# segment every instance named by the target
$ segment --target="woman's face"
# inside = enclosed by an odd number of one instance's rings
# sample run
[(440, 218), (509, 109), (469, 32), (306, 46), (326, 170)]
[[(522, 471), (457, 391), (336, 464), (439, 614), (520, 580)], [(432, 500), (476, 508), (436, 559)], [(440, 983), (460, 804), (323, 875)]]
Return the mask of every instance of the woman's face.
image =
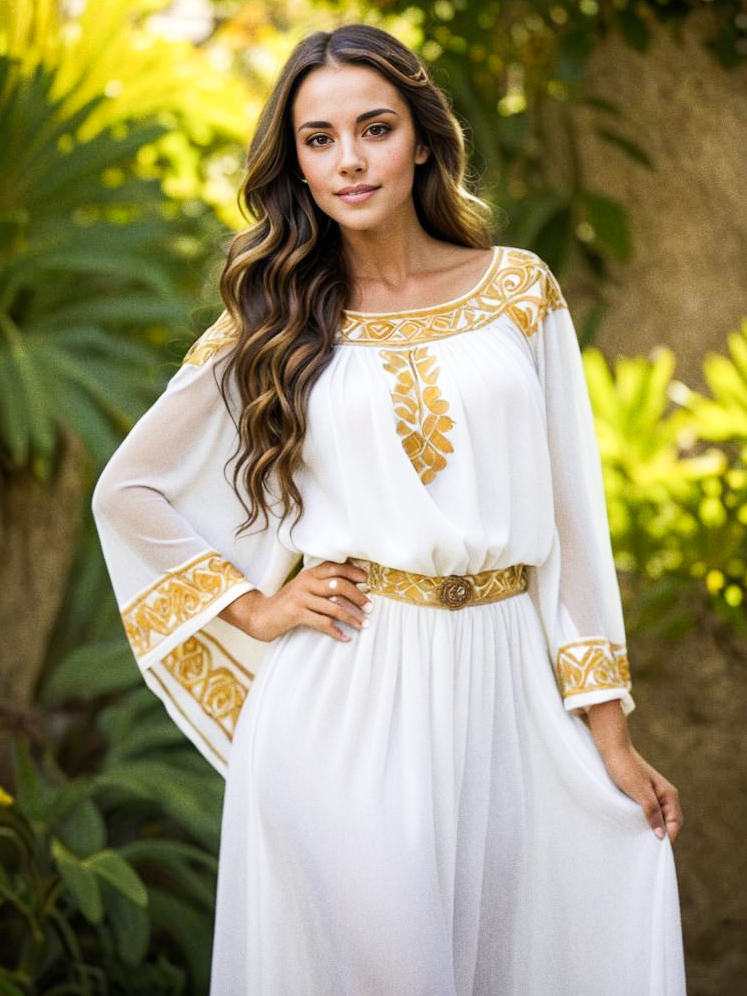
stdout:
[[(299, 86), (292, 108), (292, 121), (300, 170), (318, 207), (343, 228), (365, 230), (389, 226), (400, 211), (410, 212), (415, 165), (428, 159), (429, 150), (417, 141), (410, 110), (396, 88), (377, 72), (367, 67), (345, 65), (339, 68), (323, 67), (312, 70)], [(375, 192), (362, 195), (340, 196), (344, 188), (362, 186), (375, 187)]]

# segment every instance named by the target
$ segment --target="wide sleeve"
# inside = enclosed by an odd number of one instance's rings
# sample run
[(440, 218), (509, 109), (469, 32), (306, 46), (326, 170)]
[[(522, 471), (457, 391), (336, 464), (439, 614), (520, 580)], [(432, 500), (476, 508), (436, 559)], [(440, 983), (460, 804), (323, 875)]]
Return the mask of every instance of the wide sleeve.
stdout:
[(129, 643), (146, 684), (160, 697), (172, 718), (217, 770), (226, 775), (231, 740), (240, 709), (268, 644), (251, 638), (217, 616), (221, 609), (245, 592), (257, 588), (267, 595), (274, 593), (284, 581), (300, 555), (281, 544), (274, 516), (265, 528), (263, 518), (247, 534), (235, 535), (246, 515), (230, 483), (227, 467), (235, 451), (237, 439), (235, 422), (219, 390), (219, 366), (234, 338), (229, 317), (225, 311), (194, 345), (158, 400), (139, 420), (105, 466), (93, 492), (92, 509), (102, 549)]
[(618, 698), (626, 715), (634, 710), (620, 591), (613, 557), (599, 451), (595, 434), (594, 421), (579, 343), (572, 318), (554, 274), (540, 258), (535, 256), (540, 276), (540, 316), (531, 339), (544, 400), (548, 450), (551, 469), (555, 523), (554, 539), (549, 557), (536, 569), (532, 583), (565, 709), (581, 715), (594, 703)]

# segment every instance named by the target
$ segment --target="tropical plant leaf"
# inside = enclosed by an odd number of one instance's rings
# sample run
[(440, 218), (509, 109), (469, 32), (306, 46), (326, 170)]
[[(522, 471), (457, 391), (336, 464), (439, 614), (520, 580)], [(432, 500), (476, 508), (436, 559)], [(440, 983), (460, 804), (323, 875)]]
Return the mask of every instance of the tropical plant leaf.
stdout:
[(639, 16), (631, 6), (615, 11), (615, 20), (623, 35), (627, 44), (637, 51), (644, 52), (648, 49), (650, 38), (649, 26), (643, 18)]
[(211, 770), (206, 761), (202, 773), (158, 759), (146, 758), (129, 759), (120, 763), (108, 764), (95, 778), (97, 786), (117, 788), (143, 798), (157, 800), (162, 809), (211, 851), (217, 852), (220, 832), (220, 822), (219, 815), (222, 807), (223, 781)]
[(106, 881), (132, 903), (145, 908), (148, 902), (148, 893), (144, 883), (136, 871), (120, 854), (113, 850), (107, 849), (88, 857), (83, 861), (86, 867), (93, 870), (98, 876)]
[(100, 696), (124, 691), (142, 683), (140, 673), (123, 632), (97, 642), (76, 647), (58, 663), (40, 689), (38, 696), (39, 702), (47, 707), (57, 707), (74, 699), (90, 700)]
[(210, 941), (213, 925), (213, 918), (209, 912), (196, 909), (184, 900), (173, 896), (161, 888), (151, 887), (151, 920), (154, 930), (168, 934), (179, 948), (186, 962), (195, 990), (199, 992), (206, 991), (209, 983)]
[(57, 797), (57, 789), (42, 774), (34, 761), (27, 740), (18, 738), (11, 742), (11, 750), (15, 803), (19, 811), (31, 822), (43, 822), (45, 812)]
[(567, 204), (556, 191), (534, 191), (531, 196), (527, 197), (525, 206), (515, 225), (516, 245), (529, 247), (536, 244), (543, 230), (557, 214), (567, 210)]
[(107, 760), (109, 765), (121, 763), (131, 757), (146, 756), (158, 750), (184, 746), (189, 742), (164, 709), (158, 699), (142, 681), (133, 657), (132, 662), (137, 681), (127, 695), (123, 696), (99, 713), (98, 722), (103, 733), (109, 741)]
[(40, 331), (41, 322), (45, 321), (47, 328), (100, 328), (109, 324), (118, 325), (130, 323), (174, 322), (182, 319), (185, 311), (185, 301), (179, 298), (156, 298), (150, 293), (134, 290), (126, 292), (73, 300), (55, 309), (55, 313), (27, 325), (28, 333)]
[(67, 848), (79, 858), (84, 858), (103, 849), (106, 844), (106, 825), (100, 811), (90, 798), (83, 798), (80, 803), (70, 810), (66, 817), (59, 821), (56, 827), (57, 836)]
[(9, 351), (5, 345), (0, 342), (0, 438), (7, 452), (11, 466), (20, 467), (28, 463), (32, 442), (30, 426), (26, 411), (26, 397)]
[(619, 119), (627, 117), (622, 107), (617, 103), (601, 97), (597, 95), (590, 94), (578, 97), (577, 101), (580, 105), (592, 107), (594, 109), (599, 110), (612, 116)]
[(653, 161), (646, 151), (639, 144), (628, 138), (620, 134), (602, 126), (596, 126), (594, 130), (603, 140), (623, 150), (629, 158), (650, 169), (655, 169)]
[(103, 906), (99, 880), (95, 871), (71, 852), (58, 839), (53, 838), (51, 846), (52, 857), (72, 898), (82, 913), (91, 924), (100, 924), (103, 917)]
[(617, 201), (604, 195), (592, 191), (587, 188), (583, 192), (583, 200), (588, 214), (589, 220), (596, 234), (597, 239), (609, 248), (619, 259), (624, 261), (629, 258), (631, 246), (627, 215), (622, 205)]
[(5, 970), (0, 968), (0, 993), (3, 996), (26, 996), (27, 990), (19, 988), (12, 980), (7, 977)]
[(181, 867), (188, 862), (196, 863), (213, 873), (217, 873), (218, 864), (216, 856), (188, 842), (171, 839), (143, 839), (129, 842), (120, 848), (120, 853), (131, 862), (151, 861), (156, 865), (171, 864), (175, 867)]
[(102, 883), (105, 901), (105, 916), (110, 924), (119, 955), (126, 964), (134, 967), (142, 964), (147, 952), (150, 939), (150, 916), (147, 907), (132, 901), (119, 890), (112, 887), (107, 883)]
[(163, 885), (169, 886), (175, 894), (183, 895), (210, 910), (214, 909), (217, 868), (217, 857), (187, 843), (175, 840), (132, 841), (120, 849), (120, 853), (138, 867), (146, 881), (153, 879)]

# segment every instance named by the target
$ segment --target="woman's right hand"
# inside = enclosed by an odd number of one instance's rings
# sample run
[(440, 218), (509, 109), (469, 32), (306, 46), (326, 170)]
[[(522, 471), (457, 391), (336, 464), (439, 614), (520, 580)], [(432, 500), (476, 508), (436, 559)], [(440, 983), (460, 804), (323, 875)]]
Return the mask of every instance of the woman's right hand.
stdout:
[(353, 637), (342, 632), (335, 624), (335, 619), (360, 628), (368, 626), (366, 615), (374, 606), (357, 584), (367, 581), (367, 574), (363, 569), (352, 564), (324, 561), (314, 566), (304, 569), (271, 596), (265, 596), (257, 589), (244, 593), (218, 613), (219, 617), (236, 626), (253, 638), (266, 642), (299, 625), (309, 626), (345, 643)]

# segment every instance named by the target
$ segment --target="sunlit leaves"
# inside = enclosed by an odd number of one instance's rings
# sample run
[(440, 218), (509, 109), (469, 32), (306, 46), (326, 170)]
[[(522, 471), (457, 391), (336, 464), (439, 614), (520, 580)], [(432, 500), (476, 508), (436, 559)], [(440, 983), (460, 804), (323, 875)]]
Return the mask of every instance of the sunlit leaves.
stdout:
[[(676, 628), (688, 624), (684, 615), (674, 620), (667, 614), (686, 590), (695, 590), (735, 627), (747, 633), (743, 609), (747, 584), (747, 355), (744, 331), (728, 337), (730, 357), (710, 355), (706, 362), (706, 376), (714, 397), (706, 398), (673, 379), (674, 355), (670, 349), (659, 348), (648, 357), (618, 358), (612, 371), (598, 349), (584, 350), (584, 364), (594, 412), (617, 568), (651, 581), (670, 604), (663, 617)], [(663, 603), (652, 596), (637, 599), (637, 612), (652, 621), (663, 611)]]

